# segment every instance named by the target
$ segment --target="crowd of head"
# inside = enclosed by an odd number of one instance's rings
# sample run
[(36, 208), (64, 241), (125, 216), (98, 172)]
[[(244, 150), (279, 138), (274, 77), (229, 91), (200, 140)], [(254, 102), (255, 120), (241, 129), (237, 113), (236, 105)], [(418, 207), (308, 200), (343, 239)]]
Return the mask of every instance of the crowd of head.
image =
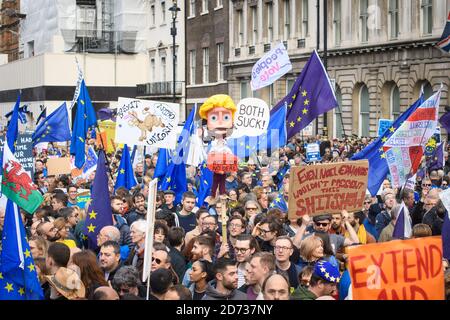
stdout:
[[(146, 298), (148, 285), (150, 289), (149, 299), (158, 300), (282, 300), (351, 299), (350, 280), (347, 264), (349, 246), (393, 240), (394, 225), (399, 214), (400, 203), (403, 199), (412, 217), (412, 238), (441, 235), (444, 216), (447, 212), (439, 196), (440, 191), (447, 188), (449, 181), (450, 162), (446, 160), (442, 169), (429, 172), (422, 178), (418, 178), (414, 190), (394, 190), (387, 178), (383, 184), (378, 195), (373, 197), (368, 194), (360, 211), (304, 216), (298, 219), (288, 219), (289, 170), (283, 170), (286, 166), (305, 164), (305, 149), (301, 138), (296, 137), (274, 154), (243, 163), (237, 173), (228, 174), (226, 180), (226, 196), (208, 197), (202, 208), (196, 206), (199, 171), (188, 167), (188, 191), (182, 195), (181, 203), (175, 204), (176, 194), (170, 190), (159, 191), (157, 195), (150, 277), (143, 283), (146, 232), (149, 228), (146, 218), (147, 211), (148, 185), (153, 175), (158, 155), (149, 155), (133, 169), (139, 184), (131, 190), (120, 188), (114, 191), (112, 180), (110, 184), (113, 225), (104, 227), (98, 231), (96, 249), (88, 249), (84, 231), (87, 206), (79, 203), (79, 190), (91, 188), (93, 175), (87, 180), (73, 179), (70, 175), (48, 176), (46, 164), (49, 153), (62, 154), (56, 146), (36, 155), (34, 180), (45, 200), (33, 216), (21, 211), (31, 252), (46, 299), (138, 300)], [(350, 157), (370, 143), (370, 139), (323, 140), (318, 137), (307, 142), (321, 141), (322, 162), (348, 161)], [(111, 172), (116, 173), (121, 154), (108, 155)], [(446, 284), (450, 281), (448, 262), (444, 261)], [(0, 234), (3, 228), (4, 208), (0, 208)], [(450, 294), (447, 286), (447, 299)]]

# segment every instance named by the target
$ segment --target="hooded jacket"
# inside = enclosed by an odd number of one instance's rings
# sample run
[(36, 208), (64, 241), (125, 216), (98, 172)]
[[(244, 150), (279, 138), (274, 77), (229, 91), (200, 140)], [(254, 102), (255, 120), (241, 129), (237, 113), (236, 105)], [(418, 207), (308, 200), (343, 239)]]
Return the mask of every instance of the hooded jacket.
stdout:
[(247, 298), (246, 294), (236, 289), (231, 291), (228, 295), (223, 294), (217, 291), (216, 288), (216, 282), (217, 281), (213, 280), (208, 283), (205, 294), (202, 300), (247, 300)]

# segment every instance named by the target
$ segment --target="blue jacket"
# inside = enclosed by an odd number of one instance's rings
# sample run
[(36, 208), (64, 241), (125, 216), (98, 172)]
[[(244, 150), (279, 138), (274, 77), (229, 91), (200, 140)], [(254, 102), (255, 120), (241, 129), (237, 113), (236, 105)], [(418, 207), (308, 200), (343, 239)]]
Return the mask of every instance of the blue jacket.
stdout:
[(114, 214), (114, 217), (116, 221), (115, 227), (120, 231), (120, 246), (127, 246), (131, 249), (132, 244), (130, 232), (130, 229), (125, 218), (124, 218), (118, 214)]
[(381, 231), (391, 222), (391, 218), (390, 214), (388, 214), (386, 210), (381, 211), (376, 217), (376, 221), (375, 228), (378, 234), (381, 234)]

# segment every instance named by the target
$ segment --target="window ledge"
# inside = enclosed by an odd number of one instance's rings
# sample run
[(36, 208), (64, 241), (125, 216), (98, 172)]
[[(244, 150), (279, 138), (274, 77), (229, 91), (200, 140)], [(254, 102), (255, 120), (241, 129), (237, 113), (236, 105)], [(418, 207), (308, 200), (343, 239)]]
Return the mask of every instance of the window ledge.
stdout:
[(221, 10), (219, 9), (223, 9), (223, 5), (215, 8), (214, 7), (214, 11)]
[(195, 14), (194, 16), (188, 16), (187, 19), (189, 20), (195, 18)]
[(200, 14), (201, 16), (209, 14), (209, 11), (204, 11), (206, 12), (201, 12)]

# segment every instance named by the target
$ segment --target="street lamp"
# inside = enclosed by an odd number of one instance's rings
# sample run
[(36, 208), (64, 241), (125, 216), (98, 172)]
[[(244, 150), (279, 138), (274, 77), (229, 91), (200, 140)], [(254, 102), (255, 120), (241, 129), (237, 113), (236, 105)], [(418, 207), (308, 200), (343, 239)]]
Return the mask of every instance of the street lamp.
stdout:
[(169, 8), (169, 12), (170, 10), (172, 14), (172, 24), (171, 33), (173, 40), (173, 103), (177, 102), (176, 101), (176, 55), (175, 48), (176, 50), (176, 45), (175, 41), (177, 32), (176, 24), (176, 20), (178, 12), (182, 10), (177, 6), (177, 1), (173, 0), (173, 6)]

